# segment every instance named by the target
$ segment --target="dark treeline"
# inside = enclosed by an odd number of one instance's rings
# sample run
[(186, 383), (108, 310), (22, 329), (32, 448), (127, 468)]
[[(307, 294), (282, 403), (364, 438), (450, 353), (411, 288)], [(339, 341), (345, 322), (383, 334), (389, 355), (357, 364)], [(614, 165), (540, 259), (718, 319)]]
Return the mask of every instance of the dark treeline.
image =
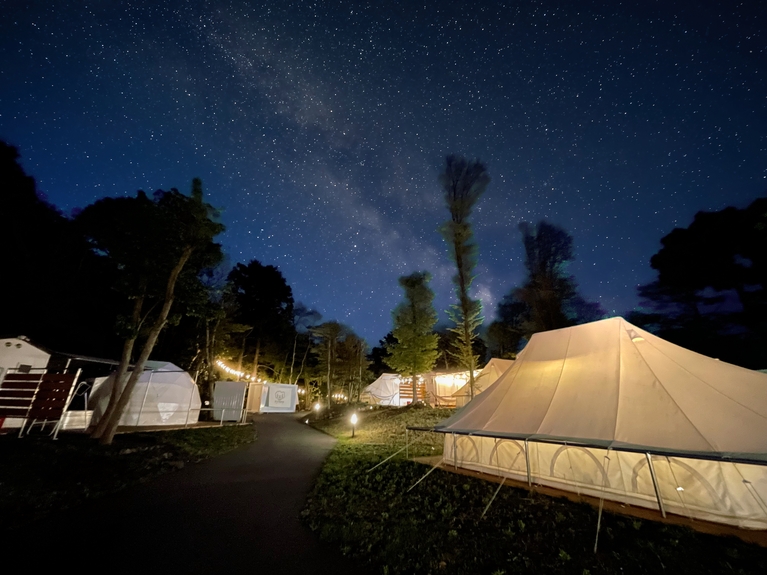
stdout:
[(656, 281), (639, 287), (642, 308), (629, 315), (629, 320), (672, 342), (703, 354), (745, 367), (756, 369), (767, 367), (767, 198), (759, 198), (744, 209), (729, 207), (717, 212), (699, 212), (687, 228), (676, 228), (661, 240), (662, 248), (651, 259), (651, 267), (658, 272)]
[(0, 141), (0, 237), (5, 253), (0, 291), (0, 337), (28, 336), (35, 344), (54, 351), (119, 360), (126, 352), (130, 362), (137, 362), (155, 327), (162, 333), (150, 347), (151, 356), (171, 361), (197, 376), (203, 398), (210, 397), (214, 380), (230, 376), (215, 367), (220, 359), (230, 368), (249, 376), (307, 385), (306, 401), (330, 393), (329, 399), (356, 398), (370, 378), (367, 343), (347, 326), (332, 321), (323, 323), (321, 314), (294, 300), (294, 294), (279, 269), (256, 260), (227, 267), (215, 238), (223, 229), (213, 208), (203, 202), (202, 182), (194, 180), (190, 196), (175, 189), (126, 197), (102, 199), (67, 217), (43, 198), (32, 178), (23, 172), (16, 149)]

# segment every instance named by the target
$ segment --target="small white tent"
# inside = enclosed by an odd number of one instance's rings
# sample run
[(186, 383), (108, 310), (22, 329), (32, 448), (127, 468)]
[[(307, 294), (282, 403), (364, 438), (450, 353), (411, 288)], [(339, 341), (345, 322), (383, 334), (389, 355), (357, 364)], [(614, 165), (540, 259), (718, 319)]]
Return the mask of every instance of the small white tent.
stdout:
[[(174, 426), (190, 424), (198, 421), (201, 402), (198, 388), (188, 373), (173, 364), (165, 362), (147, 362), (154, 368), (143, 372), (132, 393), (127, 407), (120, 421), (120, 426)], [(92, 422), (96, 423), (105, 412), (114, 382), (114, 373), (110, 376), (96, 379), (89, 400), (89, 409), (93, 410)]]
[[(475, 378), (475, 397), (487, 389), (512, 365), (514, 360), (495, 358), (491, 358), (485, 366)], [(468, 382), (452, 395), (456, 400), (456, 407), (464, 407), (471, 399), (471, 391)]]
[(667, 342), (617, 317), (574, 327), (535, 334), (511, 367), (489, 389), (456, 414), (434, 428), (445, 433), (445, 461), (457, 466), (526, 481), (681, 515), (756, 529), (767, 529), (767, 375), (709, 358)]
[(372, 383), (363, 390), (360, 396), (360, 400), (373, 405), (392, 406), (400, 406), (400, 376), (396, 374), (392, 374), (384, 373)]

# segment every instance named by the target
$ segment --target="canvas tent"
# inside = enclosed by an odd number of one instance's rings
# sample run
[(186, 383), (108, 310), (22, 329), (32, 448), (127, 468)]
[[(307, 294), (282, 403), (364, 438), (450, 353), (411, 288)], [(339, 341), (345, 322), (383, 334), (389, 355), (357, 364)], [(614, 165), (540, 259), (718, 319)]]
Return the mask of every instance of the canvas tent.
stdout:
[[(436, 370), (418, 376), (419, 400), (424, 400), (434, 405), (454, 407), (456, 403), (454, 395), (457, 390), (465, 385), (468, 380), (468, 371), (444, 370)], [(412, 402), (413, 396), (411, 379), (407, 378), (403, 379), (400, 375), (385, 373), (363, 390), (360, 397), (361, 401), (375, 405), (390, 406), (404, 406)]]
[[(165, 362), (147, 362), (147, 368), (141, 375), (132, 393), (128, 404), (120, 422), (120, 426), (174, 426), (190, 424), (198, 421), (201, 404), (198, 388), (188, 373), (171, 363)], [(114, 373), (107, 377), (96, 378), (87, 406), (93, 410), (92, 422), (96, 423), (105, 412), (114, 382)]]
[[(512, 365), (514, 360), (495, 358), (491, 358), (475, 378), (475, 386), (474, 393), (475, 397), (484, 391), (491, 385)], [(471, 390), (468, 382), (452, 395), (456, 400), (456, 407), (464, 407), (471, 399)]]
[(706, 357), (667, 342), (617, 317), (574, 327), (535, 334), (510, 368), (489, 389), (456, 414), (434, 428), (445, 434), (444, 462), (456, 466), (599, 497), (686, 516), (756, 529), (767, 529), (767, 375)]
[(390, 374), (383, 374), (363, 390), (360, 397), (361, 401), (374, 405), (391, 406), (400, 406), (400, 376), (396, 374)]

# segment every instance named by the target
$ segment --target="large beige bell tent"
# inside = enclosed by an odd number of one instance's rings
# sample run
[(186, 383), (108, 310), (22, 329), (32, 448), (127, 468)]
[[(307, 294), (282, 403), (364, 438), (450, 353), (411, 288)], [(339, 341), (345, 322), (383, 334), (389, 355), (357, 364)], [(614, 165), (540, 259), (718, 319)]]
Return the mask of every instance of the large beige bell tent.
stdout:
[(459, 412), (434, 428), (445, 434), (444, 460), (447, 464), (593, 496), (686, 516), (754, 529), (767, 529), (767, 376), (692, 352), (666, 341), (616, 317), (579, 326), (535, 334), (511, 367), (488, 389)]

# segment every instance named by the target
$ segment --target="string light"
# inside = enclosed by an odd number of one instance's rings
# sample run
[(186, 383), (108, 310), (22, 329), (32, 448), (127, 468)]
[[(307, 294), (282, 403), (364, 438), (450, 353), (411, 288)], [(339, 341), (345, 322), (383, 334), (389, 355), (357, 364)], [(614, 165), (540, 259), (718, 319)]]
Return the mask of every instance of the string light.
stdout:
[[(252, 375), (247, 375), (245, 372), (236, 370), (228, 366), (221, 360), (216, 360), (215, 363), (218, 367), (228, 374), (238, 377), (240, 379), (244, 379), (252, 381), (255, 379)], [(260, 377), (258, 381), (261, 381)]]

